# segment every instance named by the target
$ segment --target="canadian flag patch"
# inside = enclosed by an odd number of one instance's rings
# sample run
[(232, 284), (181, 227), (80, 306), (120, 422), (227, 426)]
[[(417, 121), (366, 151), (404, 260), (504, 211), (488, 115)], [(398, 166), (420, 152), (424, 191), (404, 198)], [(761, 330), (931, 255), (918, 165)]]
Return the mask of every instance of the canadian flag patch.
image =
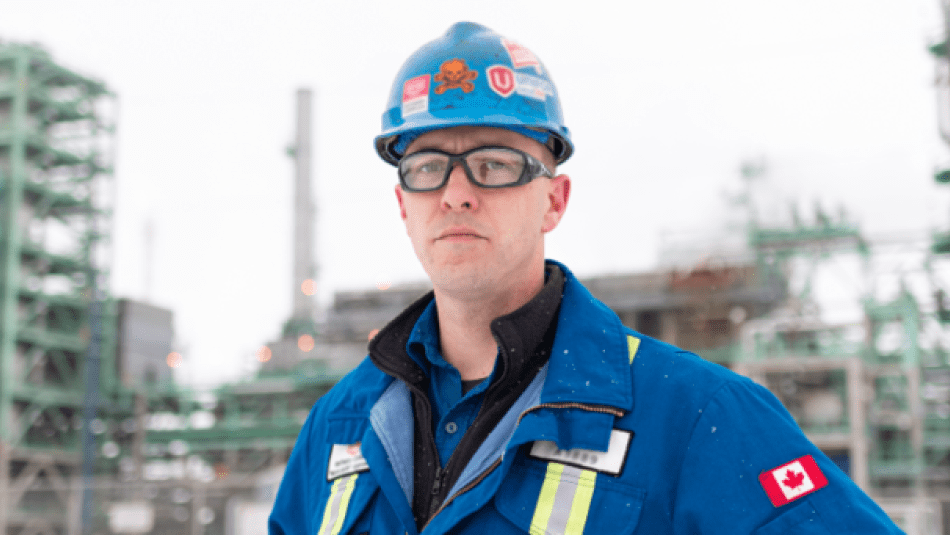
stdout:
[(828, 485), (828, 481), (815, 462), (811, 455), (806, 455), (776, 468), (760, 473), (759, 480), (774, 507), (779, 507)]

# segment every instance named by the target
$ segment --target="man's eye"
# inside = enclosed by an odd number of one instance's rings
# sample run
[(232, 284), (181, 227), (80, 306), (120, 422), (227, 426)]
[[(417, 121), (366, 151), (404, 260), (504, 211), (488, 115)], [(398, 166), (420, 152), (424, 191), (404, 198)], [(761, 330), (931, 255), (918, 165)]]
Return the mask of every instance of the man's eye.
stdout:
[(491, 160), (484, 163), (484, 164), (487, 169), (491, 171), (498, 171), (503, 170), (510, 169), (511, 165), (506, 162), (496, 160), (492, 161)]
[(417, 173), (430, 174), (442, 172), (444, 169), (444, 164), (441, 162), (433, 161), (424, 163), (417, 167), (416, 171)]

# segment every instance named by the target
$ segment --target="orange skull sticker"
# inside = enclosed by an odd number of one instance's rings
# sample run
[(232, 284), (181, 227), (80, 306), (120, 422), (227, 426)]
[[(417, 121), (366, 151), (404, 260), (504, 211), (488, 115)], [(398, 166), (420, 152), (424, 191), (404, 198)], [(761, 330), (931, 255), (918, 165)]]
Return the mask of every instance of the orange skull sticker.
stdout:
[(442, 94), (446, 91), (452, 89), (461, 89), (466, 93), (474, 90), (474, 84), (470, 81), (478, 78), (478, 72), (470, 70), (464, 60), (456, 58), (444, 62), (440, 67), (440, 72), (436, 74), (434, 80), (442, 83), (435, 88), (435, 94)]

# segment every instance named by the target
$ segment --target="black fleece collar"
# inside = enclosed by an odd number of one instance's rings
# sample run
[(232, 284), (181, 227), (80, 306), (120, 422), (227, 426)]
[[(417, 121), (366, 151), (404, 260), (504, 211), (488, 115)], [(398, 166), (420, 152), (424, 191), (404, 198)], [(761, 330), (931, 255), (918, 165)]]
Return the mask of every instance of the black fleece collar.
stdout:
[[(492, 321), (490, 328), (500, 350), (498, 367), (493, 382), (506, 382), (523, 375), (527, 368), (537, 366), (537, 362), (528, 363), (543, 355), (542, 366), (549, 356), (550, 346), (542, 347), (547, 332), (558, 311), (565, 279), (563, 272), (556, 265), (546, 264), (546, 283), (533, 299), (517, 310)], [(405, 350), (413, 329), (425, 309), (434, 298), (434, 292), (430, 291), (408, 307), (388, 324), (370, 341), (368, 346), (370, 358), (377, 367), (389, 375), (425, 390), (423, 383), (427, 377), (427, 371), (419, 367)]]

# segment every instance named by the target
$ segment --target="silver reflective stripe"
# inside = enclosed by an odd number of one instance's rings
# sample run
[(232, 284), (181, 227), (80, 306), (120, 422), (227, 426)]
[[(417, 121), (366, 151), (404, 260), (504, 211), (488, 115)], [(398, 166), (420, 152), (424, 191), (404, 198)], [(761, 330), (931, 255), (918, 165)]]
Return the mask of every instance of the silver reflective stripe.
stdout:
[(529, 529), (530, 535), (582, 535), (585, 527), (596, 483), (596, 472), (552, 462), (548, 466)]
[(355, 480), (360, 474), (356, 473), (338, 479), (333, 483), (331, 493), (327, 503), (319, 530), (317, 535), (336, 535), (340, 532), (349, 502), (350, 497), (353, 491)]
[(575, 467), (565, 465), (561, 473), (560, 483), (557, 488), (554, 498), (553, 509), (546, 528), (546, 533), (557, 534), (565, 534), (568, 521), (577, 489), (577, 483), (580, 479), (582, 470)]

